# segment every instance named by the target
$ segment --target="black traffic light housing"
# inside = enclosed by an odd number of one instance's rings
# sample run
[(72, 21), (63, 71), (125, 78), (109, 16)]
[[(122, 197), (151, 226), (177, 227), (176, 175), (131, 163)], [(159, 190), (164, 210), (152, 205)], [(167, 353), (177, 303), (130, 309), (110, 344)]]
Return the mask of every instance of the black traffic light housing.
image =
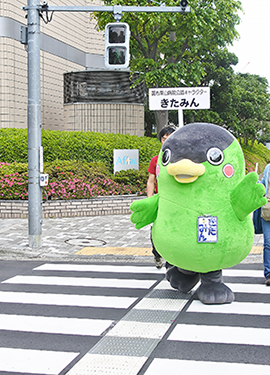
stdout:
[(188, 5), (188, 1), (186, 0), (181, 0), (180, 5), (182, 8), (186, 8)]
[(130, 57), (129, 52), (129, 46), (130, 32), (128, 23), (114, 22), (116, 23), (110, 23), (106, 25), (105, 32), (105, 67), (112, 69), (124, 69), (128, 68), (129, 64)]

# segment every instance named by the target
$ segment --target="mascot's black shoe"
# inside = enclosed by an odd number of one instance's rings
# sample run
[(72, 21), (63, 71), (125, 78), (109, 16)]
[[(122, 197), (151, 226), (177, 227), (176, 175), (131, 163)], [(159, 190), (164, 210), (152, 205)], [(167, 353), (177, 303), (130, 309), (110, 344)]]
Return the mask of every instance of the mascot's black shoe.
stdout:
[(231, 303), (234, 299), (234, 294), (222, 281), (222, 272), (221, 270), (215, 271), (207, 273), (200, 274), (201, 278), (201, 284), (197, 291), (197, 294), (200, 301), (205, 304), (218, 304)]
[(188, 292), (196, 285), (199, 280), (199, 274), (194, 272), (183, 270), (174, 266), (169, 267), (171, 268), (167, 268), (166, 277), (167, 280), (169, 281), (171, 286), (175, 289), (177, 289), (181, 292), (186, 293)]

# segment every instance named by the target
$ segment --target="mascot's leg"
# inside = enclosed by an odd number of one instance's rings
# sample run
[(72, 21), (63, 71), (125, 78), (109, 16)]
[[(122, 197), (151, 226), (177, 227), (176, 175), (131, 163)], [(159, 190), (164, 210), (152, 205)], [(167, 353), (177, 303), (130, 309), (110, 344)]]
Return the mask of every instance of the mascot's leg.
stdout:
[(200, 277), (199, 274), (194, 272), (185, 270), (178, 268), (175, 266), (170, 266), (167, 270), (166, 274), (166, 278), (170, 283), (170, 284), (173, 288), (177, 289), (181, 292), (186, 293), (192, 289), (197, 283), (198, 282)]
[(217, 271), (213, 271), (208, 273), (200, 274), (201, 278), (201, 284), (197, 291), (197, 294), (200, 301), (205, 304), (218, 304), (231, 303), (234, 299), (234, 294), (222, 281), (222, 270)]

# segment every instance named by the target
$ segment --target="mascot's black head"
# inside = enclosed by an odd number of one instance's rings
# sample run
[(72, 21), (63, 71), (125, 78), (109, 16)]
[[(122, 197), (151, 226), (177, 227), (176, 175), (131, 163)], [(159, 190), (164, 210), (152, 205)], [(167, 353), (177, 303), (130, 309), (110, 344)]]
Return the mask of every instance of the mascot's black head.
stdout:
[(171, 152), (170, 162), (173, 163), (183, 159), (189, 159), (196, 163), (204, 163), (207, 159), (207, 151), (211, 148), (215, 147), (223, 151), (235, 140), (234, 136), (225, 129), (217, 125), (206, 123), (195, 123), (184, 126), (171, 134), (162, 146), (163, 153), (168, 148)]

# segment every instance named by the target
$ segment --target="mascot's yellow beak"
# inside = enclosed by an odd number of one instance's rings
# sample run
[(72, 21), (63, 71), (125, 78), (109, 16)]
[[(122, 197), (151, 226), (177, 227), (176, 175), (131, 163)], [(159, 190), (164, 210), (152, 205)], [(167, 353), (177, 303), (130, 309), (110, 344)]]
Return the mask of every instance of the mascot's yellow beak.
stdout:
[(172, 164), (167, 165), (167, 172), (171, 175), (180, 183), (189, 183), (194, 182), (197, 178), (205, 173), (205, 167), (204, 165), (195, 163), (188, 159), (182, 159), (182, 160)]

